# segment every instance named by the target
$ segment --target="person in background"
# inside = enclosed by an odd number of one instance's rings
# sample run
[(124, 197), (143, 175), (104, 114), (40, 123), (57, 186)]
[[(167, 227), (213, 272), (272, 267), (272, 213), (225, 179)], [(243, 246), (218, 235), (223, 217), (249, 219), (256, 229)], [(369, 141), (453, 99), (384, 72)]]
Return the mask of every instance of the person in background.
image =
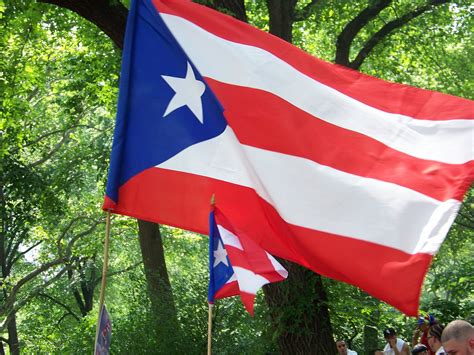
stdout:
[[(427, 340), (429, 327), (436, 324), (436, 320), (434, 316), (430, 314), (426, 314), (425, 316), (421, 316), (417, 321), (417, 325), (413, 334), (411, 346), (415, 346), (418, 342), (424, 345), (428, 348), (428, 355), (434, 355), (435, 353), (430, 348)], [(420, 338), (421, 335), (421, 340)]]
[(474, 328), (469, 322), (462, 320), (456, 320), (449, 323), (445, 328), (442, 334), (441, 341), (446, 353), (449, 355), (474, 355)]
[(397, 334), (393, 328), (389, 328), (384, 330), (383, 334), (385, 339), (387, 343), (383, 351), (383, 355), (410, 355), (410, 351), (408, 343), (401, 339), (397, 338)]
[(336, 345), (338, 352), (338, 354), (343, 355), (357, 355), (357, 352), (354, 351), (347, 348), (346, 344), (344, 340), (338, 340), (337, 342), (336, 340)]
[(416, 344), (411, 351), (411, 354), (426, 355), (428, 355), (428, 347), (423, 344)]
[(442, 333), (445, 327), (441, 324), (437, 323), (429, 327), (427, 340), (428, 340), (429, 347), (430, 347), (433, 352), (434, 350), (435, 355), (445, 355), (446, 353), (442, 345), (441, 340)]

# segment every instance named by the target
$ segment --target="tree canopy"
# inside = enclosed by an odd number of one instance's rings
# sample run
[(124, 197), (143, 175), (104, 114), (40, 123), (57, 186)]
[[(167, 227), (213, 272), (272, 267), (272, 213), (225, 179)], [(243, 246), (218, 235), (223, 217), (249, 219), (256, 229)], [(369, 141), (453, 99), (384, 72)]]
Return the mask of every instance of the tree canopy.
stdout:
[[(98, 286), (101, 280), (104, 216), (100, 209), (103, 196), (114, 127), (123, 37), (128, 1), (106, 0), (0, 0), (0, 213), (3, 221), (0, 232), (1, 292), (0, 298), (1, 353), (57, 353), (69, 354), (91, 352), (97, 315)], [(327, 0), (201, 0), (203, 4), (213, 7), (290, 41), (317, 57), (384, 79), (473, 99), (472, 30), (474, 22), (472, 2), (465, 0), (369, 0), (363, 1)], [(203, 353), (207, 343), (207, 237), (168, 227), (140, 222), (114, 215), (106, 301), (113, 324), (112, 353)], [(294, 345), (295, 339), (322, 342), (322, 338), (312, 339), (314, 330), (305, 318), (322, 310), (327, 313), (331, 338), (343, 338), (360, 354), (382, 347), (381, 328), (394, 326), (409, 341), (415, 322), (355, 287), (325, 278), (316, 278), (307, 270), (299, 270), (297, 279), (278, 289), (267, 289), (258, 295), (255, 318), (249, 318), (237, 298), (223, 300), (217, 305), (213, 348), (219, 353), (276, 353)], [(447, 238), (426, 276), (420, 310), (432, 313), (443, 323), (455, 318), (466, 318), (474, 314), (474, 280), (472, 272), (472, 256), (474, 252), (474, 193), (471, 189)], [(145, 250), (153, 250), (151, 257), (158, 254), (162, 244), (164, 259), (160, 265), (151, 265)], [(333, 349), (331, 342), (320, 349)]]

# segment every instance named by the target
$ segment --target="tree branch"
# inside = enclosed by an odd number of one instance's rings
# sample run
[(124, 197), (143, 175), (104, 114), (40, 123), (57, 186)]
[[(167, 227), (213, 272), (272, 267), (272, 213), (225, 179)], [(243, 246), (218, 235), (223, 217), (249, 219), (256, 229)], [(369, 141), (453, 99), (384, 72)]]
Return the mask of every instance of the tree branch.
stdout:
[[(13, 288), (8, 298), (15, 299), (17, 294), (21, 287), (22, 287), (28, 282), (36, 277), (40, 274), (47, 270), (64, 262), (66, 259), (61, 257), (49, 262), (42, 265), (33, 271), (28, 274), (17, 282)], [(0, 309), (1, 310), (8, 308), (8, 300)]]
[(42, 241), (39, 241), (32, 246), (22, 252), (17, 253), (16, 256), (17, 257), (12, 258), (11, 262), (6, 262), (10, 264), (10, 267), (16, 263), (19, 259), (20, 258), (27, 253), (42, 243)]
[[(88, 125), (81, 124), (77, 124), (70, 127), (66, 130), (62, 129), (54, 130), (43, 134), (34, 140), (23, 145), (23, 149), (24, 148), (34, 145), (47, 138), (53, 135), (55, 135), (59, 133), (63, 133), (63, 137), (69, 129), (69, 131), (71, 131), (77, 128), (89, 128), (93, 129), (96, 128)], [(18, 147), (16, 150), (13, 150), (14, 153), (18, 151), (19, 151)]]
[(358, 70), (362, 63), (365, 59), (377, 44), (378, 44), (386, 37), (395, 30), (405, 25), (410, 21), (435, 7), (453, 1), (451, 0), (433, 0), (427, 4), (407, 13), (401, 17), (395, 20), (389, 22), (385, 25), (368, 40), (353, 61), (349, 63), (349, 67)]
[[(106, 277), (112, 277), (119, 274), (127, 272), (135, 268), (144, 262), (140, 261), (124, 269), (119, 270), (112, 272), (107, 273)], [(96, 285), (100, 283), (102, 279), (102, 276), (101, 276), (94, 281), (94, 285)]]
[[(3, 314), (12, 307), (16, 299), (17, 294), (24, 285), (35, 278), (43, 272), (68, 261), (72, 252), (72, 247), (77, 240), (85, 235), (90, 234), (96, 228), (100, 221), (95, 221), (93, 225), (87, 230), (79, 233), (70, 239), (64, 251), (60, 248), (60, 241), (75, 222), (85, 217), (79, 217), (72, 220), (68, 225), (58, 241), (58, 250), (60, 257), (53, 260), (40, 266), (25, 276), (16, 283), (0, 308), (0, 315)], [(48, 282), (43, 285), (49, 284), (49, 280)], [(65, 272), (66, 268), (64, 270), (61, 274)]]
[[(101, 222), (99, 219), (98, 221), (94, 221), (93, 225), (92, 225), (86, 230), (76, 235), (68, 242), (64, 255), (65, 258), (69, 258), (73, 244), (80, 238), (89, 234), (93, 232)], [(61, 248), (58, 248), (59, 250), (58, 251), (61, 256), (62, 252)], [(59, 247), (60, 243), (58, 243), (58, 247)]]
[(61, 149), (61, 147), (69, 142), (70, 135), (74, 129), (67, 129), (63, 134), (63, 136), (59, 142), (52, 148), (50, 152), (49, 152), (44, 156), (40, 159), (32, 163), (27, 165), (27, 168), (33, 168), (44, 163), (50, 159), (53, 155)]
[(8, 296), (8, 305), (5, 301), (5, 305), (0, 310), (0, 315), (6, 315), (6, 317), (0, 325), (0, 332), (3, 332), (12, 318), (16, 313), (21, 308), (26, 304), (33, 298), (35, 297), (43, 290), (62, 276), (66, 270), (66, 267), (59, 271), (56, 275), (47, 281), (39, 285), (29, 292), (28, 296), (19, 302), (17, 302), (14, 307), (13, 305), (15, 302), (15, 297)]
[(465, 224), (464, 222), (456, 221), (455, 223), (460, 226), (466, 229), (473, 230), (474, 230), (474, 226), (473, 225)]
[(80, 318), (73, 312), (71, 308), (55, 298), (45, 293), (40, 292), (38, 295), (39, 296), (46, 298), (50, 300), (58, 305), (62, 307), (71, 315), (78, 321), (80, 321)]
[(70, 313), (66, 313), (56, 322), (56, 326), (60, 326), (59, 325), (68, 315), (72, 315)]
[(67, 234), (71, 228), (72, 228), (75, 223), (81, 220), (92, 221), (93, 225), (90, 227), (88, 231), (83, 232), (79, 234), (79, 236), (83, 236), (88, 234), (92, 232), (100, 222), (100, 220), (98, 221), (86, 216), (81, 216), (74, 218), (68, 223), (66, 227), (61, 234), (57, 241), (57, 245), (59, 250), (62, 239), (64, 239)]
[(103, 31), (115, 44), (119, 49), (123, 48), (123, 41), (125, 30), (128, 11), (124, 5), (118, 0), (83, 0), (79, 1), (75, 0), (37, 0), (40, 2), (52, 4), (65, 8), (77, 13), (77, 14), (93, 23)]
[(20, 245), (23, 241), (23, 238), (17, 238), (15, 242), (15, 238), (12, 238), (7, 244), (6, 252), (5, 257), (5, 265), (8, 272), (8, 274), (11, 268), (13, 264), (14, 263), (10, 263), (10, 261), (16, 254)]
[(380, 13), (380, 12), (391, 4), (392, 0), (376, 0), (369, 6), (363, 10), (351, 21), (347, 24), (339, 35), (336, 42), (336, 54), (335, 63), (350, 67), (350, 51), (351, 45), (354, 39), (363, 27)]
[(459, 211), (458, 214), (461, 218), (465, 220), (465, 222), (467, 222), (474, 225), (474, 220), (472, 216), (468, 215), (466, 215), (463, 211)]
[[(77, 288), (74, 284), (71, 284), (72, 287), (73, 285), (72, 293), (73, 291), (73, 295), (80, 310), (82, 315), (85, 316), (86, 314), (85, 309), (85, 305)], [(68, 274), (68, 279), (71, 281), (73, 277), (73, 272), (71, 268), (69, 267), (67, 272)]]

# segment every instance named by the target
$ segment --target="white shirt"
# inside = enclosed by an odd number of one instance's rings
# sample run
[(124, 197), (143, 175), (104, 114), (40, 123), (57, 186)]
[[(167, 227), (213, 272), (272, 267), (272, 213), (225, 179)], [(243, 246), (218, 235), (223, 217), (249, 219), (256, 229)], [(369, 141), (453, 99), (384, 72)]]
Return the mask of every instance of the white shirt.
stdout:
[(347, 349), (347, 355), (358, 355), (357, 352), (349, 349)]
[[(384, 355), (395, 355), (395, 354), (394, 350), (389, 346), (391, 345), (387, 343), (383, 351)], [(401, 352), (404, 344), (406, 342), (401, 339), (397, 338), (396, 346), (399, 352)]]

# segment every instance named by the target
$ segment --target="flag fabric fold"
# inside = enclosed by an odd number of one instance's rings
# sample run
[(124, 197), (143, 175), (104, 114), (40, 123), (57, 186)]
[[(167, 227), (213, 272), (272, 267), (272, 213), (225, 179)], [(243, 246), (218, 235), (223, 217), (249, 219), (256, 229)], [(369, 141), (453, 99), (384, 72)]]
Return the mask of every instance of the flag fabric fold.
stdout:
[(213, 10), (185, 0), (133, 0), (127, 26), (116, 127), (104, 208), (113, 212), (208, 234), (208, 204), (212, 193), (219, 197), (219, 209), (240, 232), (269, 253), (298, 263), (328, 277), (353, 284), (409, 315), (417, 315), (422, 282), (430, 264), (453, 222), (464, 195), (474, 178), (474, 103), (470, 100), (384, 81), (320, 60), (273, 36)]
[(238, 231), (217, 208), (210, 213), (209, 222), (209, 258), (210, 276), (208, 298), (208, 303), (213, 303), (215, 299), (220, 299), (231, 296), (240, 295), (242, 302), (249, 313), (253, 316), (254, 312), (254, 302), (257, 291), (266, 284), (284, 280), (289, 275), (281, 264), (252, 240)]

